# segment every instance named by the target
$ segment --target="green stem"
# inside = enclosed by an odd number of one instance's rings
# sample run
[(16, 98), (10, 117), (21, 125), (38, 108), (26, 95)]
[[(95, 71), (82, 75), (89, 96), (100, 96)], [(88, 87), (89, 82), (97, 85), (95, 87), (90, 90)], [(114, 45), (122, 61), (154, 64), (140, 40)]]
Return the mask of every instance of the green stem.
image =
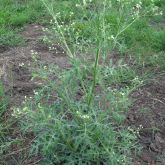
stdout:
[(65, 47), (69, 57), (72, 58), (74, 57), (73, 53), (71, 52), (70, 48), (69, 48), (64, 35), (58, 21), (54, 12), (53, 11), (53, 7), (52, 10), (50, 6), (48, 6), (48, 4), (44, 1), (46, 0), (41, 0), (47, 9), (49, 13), (52, 17), (54, 20), (56, 24), (60, 35), (61, 35), (62, 39), (61, 40), (63, 43)]
[(93, 82), (90, 92), (88, 99), (88, 107), (90, 108), (92, 102), (94, 90), (95, 89), (97, 76), (98, 64), (100, 53), (100, 45), (97, 50), (95, 61), (93, 72)]
[(125, 27), (119, 32), (117, 34), (115, 37), (114, 41), (115, 41), (113, 48), (114, 49), (116, 47), (117, 41), (118, 36), (130, 27), (139, 17), (136, 17), (132, 22)]

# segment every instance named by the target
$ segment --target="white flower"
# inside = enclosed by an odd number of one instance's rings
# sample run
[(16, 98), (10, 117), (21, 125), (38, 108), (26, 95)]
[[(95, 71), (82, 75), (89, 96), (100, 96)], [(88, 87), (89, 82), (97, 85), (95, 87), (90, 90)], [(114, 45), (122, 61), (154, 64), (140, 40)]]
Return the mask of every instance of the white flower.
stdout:
[(19, 63), (19, 65), (20, 67), (24, 66), (24, 63), (22, 62), (23, 63)]
[(91, 117), (88, 115), (83, 115), (81, 112), (77, 111), (76, 112), (76, 113), (80, 118), (85, 119), (89, 119)]
[(48, 69), (47, 66), (44, 66), (44, 70), (47, 70)]
[(115, 40), (114, 39), (116, 38), (112, 35), (111, 34), (111, 39)]
[(163, 15), (163, 12), (161, 10), (159, 14), (162, 15)]

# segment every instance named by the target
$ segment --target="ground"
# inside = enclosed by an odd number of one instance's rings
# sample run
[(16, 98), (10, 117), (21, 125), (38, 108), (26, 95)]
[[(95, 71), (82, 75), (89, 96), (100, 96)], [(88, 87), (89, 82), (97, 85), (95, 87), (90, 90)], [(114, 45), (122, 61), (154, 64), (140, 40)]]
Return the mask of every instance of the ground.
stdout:
[[(24, 30), (21, 34), (26, 41), (26, 46), (20, 46), (11, 48), (7, 47), (1, 47), (1, 55), (0, 59), (1, 67), (1, 77), (6, 87), (6, 91), (7, 93), (12, 95), (13, 102), (17, 104), (18, 106), (23, 101), (25, 96), (30, 96), (36, 88), (41, 87), (42, 83), (31, 80), (32, 78), (32, 72), (31, 74), (32, 69), (31, 65), (32, 65), (32, 51), (38, 52), (38, 60), (42, 62), (43, 64), (47, 65), (51, 64), (55, 64), (62, 68), (68, 67), (67, 66), (67, 58), (60, 52), (56, 53), (55, 51), (49, 51), (48, 46), (44, 45), (44, 44), (39, 42), (40, 36), (41, 38), (44, 34), (42, 30), (43, 26), (35, 24), (31, 24), (26, 26)], [(55, 46), (58, 48), (59, 50), (59, 46)]]
[[(164, 112), (165, 104), (165, 78), (161, 77), (156, 79), (139, 89), (135, 91), (131, 94), (131, 98), (134, 99), (133, 105), (131, 107), (127, 115), (127, 124), (135, 126), (137, 129), (139, 125), (143, 126), (139, 134), (139, 143), (141, 143), (144, 148), (143, 147), (143, 152), (141, 156), (140, 157), (144, 162), (149, 163), (154, 163), (163, 165), (165, 162), (165, 126), (164, 128), (165, 122), (165, 110)], [(161, 163), (158, 162), (160, 161)]]

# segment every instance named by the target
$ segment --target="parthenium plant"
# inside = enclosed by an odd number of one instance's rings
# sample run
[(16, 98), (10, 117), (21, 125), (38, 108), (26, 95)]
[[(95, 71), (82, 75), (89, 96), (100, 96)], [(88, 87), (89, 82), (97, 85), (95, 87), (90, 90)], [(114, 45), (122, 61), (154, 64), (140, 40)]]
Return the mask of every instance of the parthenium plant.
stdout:
[[(128, 93), (129, 95), (129, 87), (119, 90), (108, 88), (104, 82), (105, 76), (100, 74), (105, 72), (105, 68), (109, 71), (105, 65), (107, 53), (113, 49), (121, 46), (121, 40), (120, 36), (140, 17), (141, 3), (135, 0), (131, 1), (119, 0), (121, 1), (114, 0), (110, 1), (88, 0), (83, 1), (75, 0), (66, 1), (62, 2), (42, 0), (52, 18), (50, 32), (52, 37), (46, 39), (52, 44), (59, 42), (68, 56), (72, 64), (72, 68), (67, 71), (57, 70), (52, 72), (56, 75), (57, 79), (52, 81), (48, 79), (48, 85), (40, 91), (35, 92), (34, 101), (26, 102), (21, 112), (20, 109), (15, 110), (14, 117), (23, 118), (20, 125), (26, 130), (32, 130), (37, 137), (33, 146), (33, 152), (40, 152), (47, 162), (47, 164), (99, 164), (108, 164), (112, 165), (123, 164), (131, 164), (131, 150), (136, 148), (135, 137), (135, 131), (122, 125), (125, 118), (123, 114), (128, 108), (129, 104)], [(59, 14), (57, 6), (59, 2), (62, 6), (63, 10)], [(51, 66), (46, 68), (48, 76), (52, 71)], [(102, 89), (99, 93), (94, 87), (98, 86)], [(56, 94), (55, 99), (50, 102), (55, 92)], [(134, 77), (134, 73), (130, 71), (131, 77)], [(115, 17), (112, 18), (110, 11)], [(112, 75), (118, 78), (118, 75)], [(96, 52), (93, 57), (93, 52)], [(117, 71), (112, 73), (118, 73)]]

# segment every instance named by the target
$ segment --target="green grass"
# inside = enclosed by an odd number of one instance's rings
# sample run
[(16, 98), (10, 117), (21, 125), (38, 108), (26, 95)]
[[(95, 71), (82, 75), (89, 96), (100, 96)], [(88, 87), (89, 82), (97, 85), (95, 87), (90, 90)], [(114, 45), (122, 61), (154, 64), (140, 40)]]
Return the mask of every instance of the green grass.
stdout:
[[(8, 150), (8, 146), (10, 145), (10, 141), (8, 141), (6, 137), (7, 137), (8, 133), (8, 123), (6, 121), (5, 115), (7, 106), (8, 104), (7, 96), (5, 96), (4, 91), (3, 85), (1, 81), (0, 83), (0, 155), (2, 156), (3, 153)], [(0, 157), (0, 162), (2, 161)]]
[(23, 38), (22, 37), (18, 35), (19, 30), (18, 29), (14, 29), (14, 30), (10, 28), (5, 29), (7, 28), (5, 27), (1, 27), (0, 30), (0, 45), (9, 46), (15, 46), (21, 44), (25, 43), (24, 42)]
[(4, 88), (2, 82), (0, 82), (0, 117), (1, 115), (1, 118), (4, 113), (6, 109), (7, 104), (7, 100), (4, 93)]
[(32, 0), (28, 1), (24, 1), (14, 0), (16, 1), (10, 0), (0, 0), (0, 43), (1, 45), (14, 46), (22, 43), (23, 42), (23, 38), (20, 36), (18, 36), (18, 33), (24, 25), (28, 23), (33, 23), (34, 21), (37, 22), (37, 20), (40, 21), (40, 18), (44, 16), (45, 12), (44, 13), (43, 5), (39, 2), (41, 1), (36, 1)]

